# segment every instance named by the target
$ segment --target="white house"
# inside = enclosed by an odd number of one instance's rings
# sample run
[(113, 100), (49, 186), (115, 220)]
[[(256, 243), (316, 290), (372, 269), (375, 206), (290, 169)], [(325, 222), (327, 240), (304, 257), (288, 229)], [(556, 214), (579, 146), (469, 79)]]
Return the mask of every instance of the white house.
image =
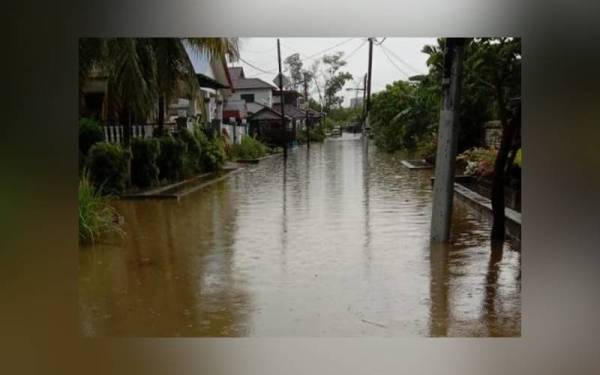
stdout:
[(248, 115), (255, 113), (265, 107), (271, 107), (273, 102), (273, 90), (277, 88), (273, 85), (258, 78), (247, 78), (242, 67), (230, 67), (229, 71), (235, 91), (230, 97), (229, 100), (236, 101), (245, 101)]

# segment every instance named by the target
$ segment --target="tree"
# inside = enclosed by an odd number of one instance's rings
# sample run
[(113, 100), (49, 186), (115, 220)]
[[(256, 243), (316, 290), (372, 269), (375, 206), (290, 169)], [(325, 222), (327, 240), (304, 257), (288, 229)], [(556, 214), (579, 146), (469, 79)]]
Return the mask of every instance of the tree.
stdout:
[[(506, 180), (506, 171), (510, 166), (517, 150), (520, 146), (520, 137), (521, 115), (520, 100), (517, 100), (516, 107), (511, 115), (510, 103), (512, 98), (520, 98), (520, 88), (521, 72), (520, 68), (521, 56), (521, 44), (519, 38), (489, 38), (479, 40), (479, 47), (473, 54), (473, 69), (477, 75), (478, 81), (484, 89), (488, 89), (488, 94), (495, 98), (495, 112), (501, 121), (503, 132), (500, 145), (495, 162), (491, 196), (493, 216), (493, 223), (491, 236), (493, 241), (503, 241), (505, 232), (504, 191)], [(512, 157), (508, 156), (512, 150)]]
[[(197, 86), (197, 79), (190, 59), (184, 45), (184, 40), (195, 53), (208, 53), (211, 57), (221, 59), (228, 55), (232, 57), (237, 56), (237, 39), (217, 38), (192, 38), (188, 39), (170, 38), (159, 39), (143, 38), (105, 38), (99, 39), (85, 38), (80, 40), (79, 47), (80, 56), (79, 63), (80, 91), (83, 84), (94, 70), (101, 72), (106, 76), (107, 84), (105, 100), (109, 109), (109, 115), (117, 117), (124, 126), (124, 144), (130, 148), (132, 130), (132, 119), (135, 115), (145, 119), (153, 113), (158, 103), (158, 120), (160, 133), (164, 122), (164, 108), (170, 97), (184, 87), (188, 88), (192, 96)], [(130, 178), (130, 161), (128, 161), (129, 177)]]
[(301, 61), (299, 53), (294, 53), (286, 58), (284, 61), (285, 67), (285, 71), (289, 72), (290, 80), (290, 84), (292, 89), (297, 90), (303, 82), (304, 78), (304, 73), (302, 69), (304, 63)]
[(403, 124), (400, 120), (402, 114), (408, 107), (408, 96), (415, 92), (415, 87), (409, 83), (404, 81), (396, 81), (386, 87), (383, 91), (373, 94), (371, 98), (370, 119), (375, 141), (378, 146), (387, 151), (391, 151), (406, 148), (406, 145), (403, 139), (404, 135)]
[[(158, 122), (160, 128), (164, 123), (164, 108), (170, 97), (177, 93), (191, 94), (197, 86), (197, 81), (191, 61), (185, 47), (187, 45), (192, 53), (207, 54), (213, 58), (222, 59), (227, 57), (234, 59), (237, 55), (237, 39), (233, 38), (100, 38), (85, 38), (80, 40), (79, 49), (80, 55), (79, 64), (80, 86), (88, 79), (91, 71), (95, 69), (104, 73), (107, 79), (107, 100), (109, 105), (118, 115), (120, 121), (128, 127), (132, 116), (136, 115), (146, 118), (149, 113), (153, 113), (158, 102)], [(126, 143), (129, 139), (129, 133), (126, 129)]]
[[(492, 194), (491, 199), (494, 219), (491, 238), (495, 241), (502, 241), (504, 237), (504, 187), (507, 182), (507, 172), (520, 145), (520, 102), (511, 110), (511, 98), (520, 98), (521, 62), (521, 43), (519, 38), (474, 38), (465, 49), (463, 92), (461, 103), (461, 129), (459, 135), (459, 149), (473, 146), (479, 140), (482, 123), (491, 117), (500, 119), (503, 131), (500, 145), (495, 162), (492, 184)], [(439, 76), (440, 55), (443, 48), (443, 40), (438, 40), (439, 47), (427, 46), (422, 50), (429, 54), (430, 75)]]
[(349, 81), (353, 79), (352, 75), (347, 72), (339, 72), (340, 69), (348, 63), (342, 58), (344, 53), (340, 51), (330, 55), (323, 56), (322, 61), (326, 68), (326, 72), (324, 92), (324, 109), (326, 113), (333, 107), (339, 106), (343, 101), (343, 96), (339, 96), (337, 95), (342, 89), (347, 81)]
[(165, 107), (176, 94), (187, 97), (195, 96), (198, 84), (193, 66), (185, 46), (189, 47), (192, 53), (205, 54), (214, 59), (222, 59), (229, 57), (234, 60), (237, 56), (237, 40), (225, 38), (190, 38), (186, 39), (172, 38), (154, 38), (152, 40), (157, 66), (158, 110), (157, 122), (159, 135), (163, 133)]

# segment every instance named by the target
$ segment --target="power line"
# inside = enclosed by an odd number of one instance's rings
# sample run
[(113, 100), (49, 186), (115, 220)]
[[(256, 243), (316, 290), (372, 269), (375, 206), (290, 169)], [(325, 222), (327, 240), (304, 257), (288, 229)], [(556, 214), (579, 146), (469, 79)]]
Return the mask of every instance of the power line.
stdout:
[(358, 51), (363, 46), (368, 42), (365, 40), (356, 48), (352, 51), (346, 56), (345, 55), (345, 60), (348, 61), (348, 59)]
[(265, 69), (258, 67), (244, 59), (240, 57), (239, 56), (239, 60), (243, 62), (249, 66), (263, 73), (268, 74), (277, 74), (277, 73), (273, 71), (269, 71)]
[(379, 45), (382, 49), (382, 51), (390, 63), (402, 74), (407, 78), (410, 76), (396, 64), (387, 53), (385, 49), (383, 49), (383, 47)]
[(388, 52), (394, 57), (401, 63), (409, 69), (418, 74), (419, 74), (423, 73), (421, 72), (406, 62), (396, 54), (390, 49), (386, 47), (381, 45), (382, 48)]
[(296, 48), (291, 46), (286, 43), (281, 43), (285, 46), (300, 54), (303, 58), (303, 59), (310, 60), (315, 60), (323, 54), (329, 51), (356, 39), (357, 38), (349, 38), (332, 46), (322, 50), (318, 52), (311, 55), (307, 56), (302, 53), (297, 49)]
[(266, 50), (258, 51), (254, 50), (250, 50), (246, 49), (243, 47), (240, 48), (241, 52), (248, 53), (252, 53), (261, 54), (275, 52), (276, 50), (277, 49), (273, 48)]

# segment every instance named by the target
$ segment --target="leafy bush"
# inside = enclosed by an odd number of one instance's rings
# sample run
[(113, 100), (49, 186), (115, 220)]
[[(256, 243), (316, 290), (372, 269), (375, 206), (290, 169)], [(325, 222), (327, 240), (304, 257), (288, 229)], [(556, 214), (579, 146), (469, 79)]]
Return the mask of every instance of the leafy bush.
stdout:
[(131, 170), (132, 184), (139, 187), (149, 187), (158, 184), (159, 174), (159, 170), (157, 162), (160, 154), (160, 147), (159, 142), (155, 139), (134, 139), (132, 143), (132, 155)]
[(186, 144), (182, 141), (169, 136), (159, 138), (160, 146), (160, 154), (157, 161), (160, 180), (165, 179), (168, 181), (176, 181), (182, 178), (184, 174), (184, 163), (186, 151)]
[(84, 156), (87, 155), (89, 150), (93, 144), (104, 141), (104, 132), (101, 125), (96, 120), (88, 118), (80, 118), (79, 123), (79, 149)]
[(121, 234), (123, 233), (116, 220), (117, 214), (115, 209), (109, 205), (106, 197), (102, 196), (99, 190), (95, 188), (90, 180), (88, 173), (84, 171), (79, 183), (78, 194), (79, 222), (79, 241), (82, 243), (93, 243), (103, 234), (113, 232)]
[(202, 150), (199, 142), (197, 138), (189, 131), (184, 129), (178, 133), (178, 137), (186, 146), (187, 151), (184, 158), (184, 162), (183, 171), (185, 176), (192, 175), (201, 171), (202, 169)]
[(433, 164), (435, 163), (435, 160), (437, 148), (437, 135), (434, 133), (432, 133), (423, 137), (417, 144), (416, 149), (416, 153), (417, 157), (421, 158), (427, 161), (428, 163)]
[(128, 165), (130, 156), (129, 152), (123, 149), (120, 145), (107, 143), (96, 143), (89, 149), (88, 165), (91, 182), (105, 194), (120, 194), (125, 190), (128, 177)]
[(523, 149), (519, 148), (515, 156), (514, 163), (516, 165), (520, 168), (522, 168), (522, 150)]
[(216, 135), (208, 137), (201, 128), (196, 128), (194, 131), (194, 137), (199, 141), (201, 152), (201, 166), (203, 171), (213, 171), (222, 167), (226, 159), (225, 149), (222, 141)]
[[(311, 126), (309, 134), (311, 142), (322, 142), (325, 138), (325, 126), (321, 125)], [(297, 140), (301, 143), (306, 143), (308, 138), (307, 137), (307, 133), (306, 129), (297, 132)]]
[(484, 148), (472, 148), (465, 151), (458, 156), (457, 160), (466, 162), (467, 165), (465, 171), (465, 175), (470, 175), (484, 177), (492, 175), (494, 170), (494, 165), (497, 153), (497, 150)]
[(85, 166), (88, 152), (93, 144), (104, 141), (104, 131), (98, 121), (90, 118), (83, 117), (79, 119), (79, 172), (81, 172)]
[(249, 136), (242, 137), (241, 143), (233, 146), (233, 157), (236, 159), (256, 159), (265, 156), (267, 153), (267, 147), (262, 143), (253, 137)]

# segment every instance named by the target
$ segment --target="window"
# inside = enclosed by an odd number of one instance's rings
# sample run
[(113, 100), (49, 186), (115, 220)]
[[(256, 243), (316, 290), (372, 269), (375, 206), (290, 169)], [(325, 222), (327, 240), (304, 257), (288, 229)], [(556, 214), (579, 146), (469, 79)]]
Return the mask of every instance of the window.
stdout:
[(242, 101), (243, 100), (247, 103), (253, 103), (255, 98), (254, 94), (242, 94), (241, 97)]

